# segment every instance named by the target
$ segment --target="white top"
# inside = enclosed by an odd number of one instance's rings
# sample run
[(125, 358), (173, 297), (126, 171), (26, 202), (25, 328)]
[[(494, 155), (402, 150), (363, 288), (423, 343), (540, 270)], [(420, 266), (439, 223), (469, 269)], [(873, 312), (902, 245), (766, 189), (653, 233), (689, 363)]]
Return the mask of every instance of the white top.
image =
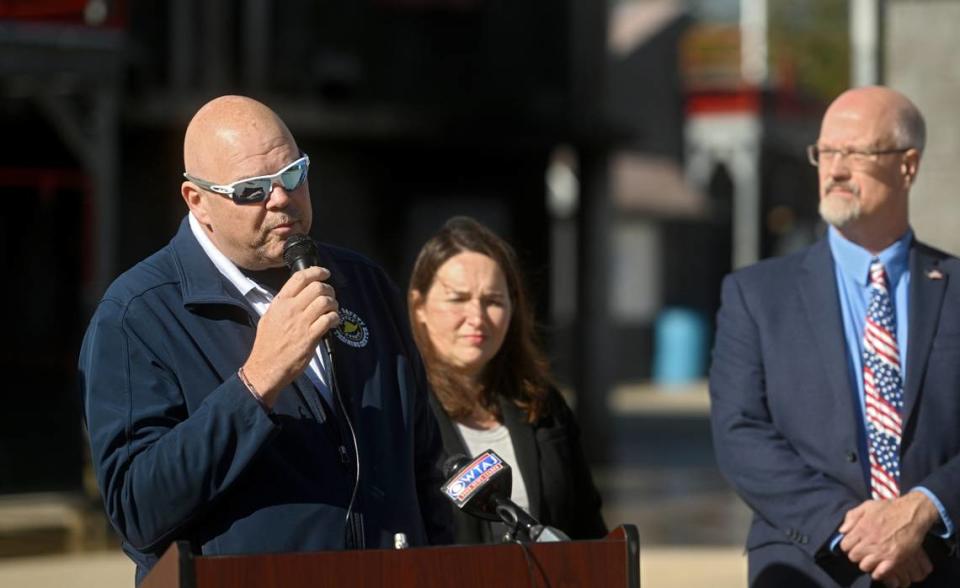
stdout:
[(498, 423), (493, 429), (476, 429), (468, 427), (460, 423), (456, 423), (457, 429), (471, 456), (475, 457), (486, 450), (491, 449), (511, 466), (512, 482), (511, 500), (529, 513), (529, 500), (527, 490), (517, 463), (516, 455), (509, 431), (503, 424)]
[[(199, 244), (218, 270), (228, 281), (234, 285), (259, 315), (263, 316), (273, 299), (273, 295), (259, 284), (242, 273), (210, 240), (191, 212), (188, 216), (191, 229)], [(319, 345), (316, 350), (306, 373), (327, 402), (330, 407), (335, 409), (331, 391), (327, 383), (326, 366), (328, 362), (323, 346)]]

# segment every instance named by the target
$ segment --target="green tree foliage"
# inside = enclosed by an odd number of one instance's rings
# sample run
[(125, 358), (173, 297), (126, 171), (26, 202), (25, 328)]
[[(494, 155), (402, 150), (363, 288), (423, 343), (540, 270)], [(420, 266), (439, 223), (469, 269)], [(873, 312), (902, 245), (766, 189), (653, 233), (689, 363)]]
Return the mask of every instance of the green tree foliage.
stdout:
[(771, 79), (771, 85), (782, 87), (795, 87), (801, 93), (826, 100), (831, 99), (850, 85), (849, 2), (840, 0), (768, 0), (769, 30), (768, 36)]

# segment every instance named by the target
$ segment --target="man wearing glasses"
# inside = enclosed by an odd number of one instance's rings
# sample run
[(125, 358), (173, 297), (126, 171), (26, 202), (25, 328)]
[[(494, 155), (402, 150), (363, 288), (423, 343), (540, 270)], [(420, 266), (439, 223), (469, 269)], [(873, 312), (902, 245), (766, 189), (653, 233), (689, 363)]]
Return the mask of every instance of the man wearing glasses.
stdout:
[(747, 542), (751, 586), (868, 586), (875, 580), (886, 586), (960, 586), (960, 561), (956, 556), (956, 523), (960, 523), (960, 262), (916, 240), (908, 222), (908, 194), (916, 178), (926, 139), (922, 115), (906, 97), (885, 87), (868, 87), (846, 91), (827, 108), (817, 142), (807, 152), (820, 177), (820, 215), (829, 225), (826, 237), (794, 255), (762, 262), (725, 278), (709, 382), (715, 448), (722, 471), (755, 514)]
[(85, 336), (79, 362), (84, 410), (96, 472), (107, 513), (137, 567), (138, 583), (172, 541), (186, 540), (205, 555), (391, 547), (398, 532), (413, 546), (451, 541), (449, 505), (440, 494), (439, 435), (426, 399), (426, 381), (397, 291), (377, 266), (356, 253), (325, 245), (319, 246), (320, 265), (289, 274), (282, 257), (287, 238), (310, 232), (312, 213), (307, 177), (310, 160), (275, 113), (258, 101), (227, 95), (202, 106), (187, 127), (184, 144), (185, 179), (180, 190), (189, 212), (171, 243), (118, 278), (103, 296)]

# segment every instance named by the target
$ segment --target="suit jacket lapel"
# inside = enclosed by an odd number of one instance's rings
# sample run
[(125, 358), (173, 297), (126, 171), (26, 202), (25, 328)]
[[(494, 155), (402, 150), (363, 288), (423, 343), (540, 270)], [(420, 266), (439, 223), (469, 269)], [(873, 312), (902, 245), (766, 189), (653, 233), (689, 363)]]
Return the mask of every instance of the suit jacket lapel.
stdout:
[[(353, 404), (358, 401), (351, 392), (355, 386), (350, 366), (345, 364), (342, 355), (348, 351), (331, 329), (324, 337), (329, 340), (332, 353), (332, 358), (328, 354), (326, 359), (331, 359), (339, 387), (339, 391), (347, 408), (351, 415), (355, 414), (358, 407)], [(329, 270), (331, 274), (327, 282), (334, 288), (338, 301), (342, 304), (344, 298), (349, 295), (349, 283), (343, 271), (330, 252), (323, 244), (318, 243), (318, 254), (321, 266)], [(329, 382), (332, 391), (333, 382)], [(325, 346), (322, 341), (320, 346)], [(339, 411), (339, 406), (334, 409)]]
[(518, 468), (527, 490), (530, 514), (535, 518), (539, 519), (541, 506), (541, 493), (538, 452), (534, 430), (526, 421), (526, 414), (511, 401), (500, 398), (500, 405), (504, 423), (510, 434), (511, 441), (515, 451), (517, 463), (510, 466)]
[[(822, 368), (823, 379), (831, 392), (830, 396), (834, 406), (823, 406), (824, 414), (836, 415), (836, 422), (851, 424), (841, 428), (834, 428), (833, 433), (843, 437), (838, 438), (839, 447), (859, 448), (856, 422), (860, 418), (858, 409), (854, 407), (855, 394), (851, 387), (851, 377), (849, 365), (849, 354), (845, 338), (834, 264), (828, 242), (825, 237), (811, 248), (802, 263), (798, 284), (805, 312), (806, 323), (812, 332)], [(857, 476), (858, 487), (866, 491), (863, 476)], [(868, 458), (860, 454), (860, 460)]]
[[(329, 366), (326, 371), (327, 384), (332, 396), (329, 402), (321, 395), (309, 377), (302, 375), (296, 382), (304, 395), (312, 394), (316, 400), (316, 408), (325, 413), (327, 435), (343, 450), (347, 451), (353, 459), (357, 459), (350, 437), (350, 433), (346, 418), (350, 421), (355, 431), (358, 445), (362, 454), (365, 437), (362, 432), (362, 422), (358, 417), (361, 413), (362, 394), (357, 391), (362, 390), (363, 382), (361, 376), (363, 372), (349, 355), (354, 351), (340, 341), (332, 328), (324, 337), (330, 342), (331, 354), (327, 354), (324, 341), (320, 343), (325, 362), (332, 360), (332, 371)], [(350, 282), (345, 272), (329, 249), (323, 244), (318, 242), (317, 252), (321, 266), (329, 270), (331, 274), (327, 282), (333, 287), (338, 300), (342, 305), (344, 298), (348, 299), (351, 293)], [(338, 394), (343, 402), (342, 408), (337, 399)]]
[[(432, 392), (427, 397), (437, 422), (444, 449), (443, 461), (458, 453), (470, 457), (469, 451), (458, 432), (454, 423), (445, 412), (440, 403)], [(457, 525), (463, 528), (462, 532), (458, 532), (458, 540), (467, 539), (471, 541), (482, 542), (493, 539), (489, 523), (456, 510), (457, 518)], [(447, 477), (447, 472), (443, 472), (445, 482)], [(446, 463), (440, 463), (438, 467), (443, 467)]]
[[(444, 450), (448, 457), (455, 455), (459, 453), (469, 457), (469, 451), (456, 429), (455, 424), (446, 413), (440, 403), (432, 393), (427, 397), (437, 422), (443, 444)], [(446, 476), (446, 471), (442, 473)]]
[[(905, 431), (909, 424), (909, 420), (920, 393), (920, 385), (924, 376), (933, 339), (939, 319), (944, 294), (949, 276), (938, 269), (939, 257), (921, 243), (914, 243), (910, 251), (910, 289), (908, 317), (908, 346), (906, 366), (906, 379), (904, 383), (904, 405), (902, 419)], [(940, 275), (938, 279), (931, 278), (931, 270)]]
[(292, 386), (297, 393), (299, 399), (313, 415), (316, 420), (321, 423), (327, 423), (328, 419), (331, 414), (329, 405), (325, 402), (320, 393), (308, 376), (304, 373), (302, 374), (292, 382)]

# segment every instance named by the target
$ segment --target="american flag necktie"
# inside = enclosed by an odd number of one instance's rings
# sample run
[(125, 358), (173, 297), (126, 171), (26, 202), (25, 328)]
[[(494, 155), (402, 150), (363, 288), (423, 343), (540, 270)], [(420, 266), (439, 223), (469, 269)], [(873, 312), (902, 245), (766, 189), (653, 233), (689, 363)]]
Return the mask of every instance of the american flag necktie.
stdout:
[(863, 370), (872, 495), (873, 499), (890, 499), (900, 496), (899, 480), (900, 472), (899, 459), (902, 431), (901, 414), (903, 399), (899, 352), (896, 337), (896, 322), (885, 270), (878, 258), (871, 261), (869, 292), (870, 296), (865, 325), (863, 347)]

